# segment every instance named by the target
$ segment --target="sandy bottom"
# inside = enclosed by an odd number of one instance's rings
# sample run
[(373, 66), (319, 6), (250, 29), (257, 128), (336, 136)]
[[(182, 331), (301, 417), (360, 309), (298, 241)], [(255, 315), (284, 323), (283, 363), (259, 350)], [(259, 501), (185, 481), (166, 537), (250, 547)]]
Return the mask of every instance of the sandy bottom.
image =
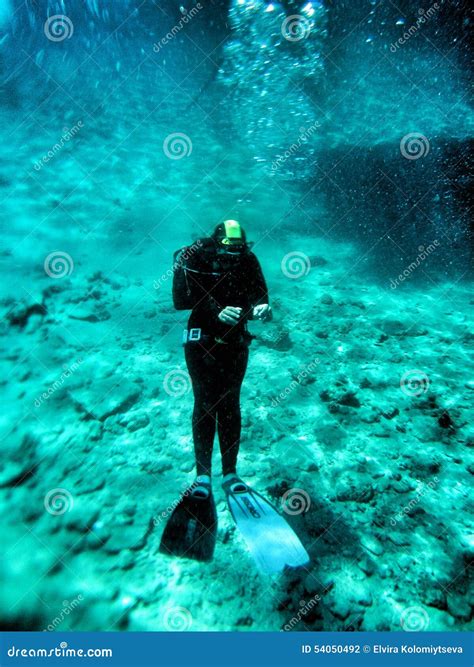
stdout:
[[(465, 630), (472, 615), (467, 568), (474, 549), (473, 527), (468, 522), (472, 473), (474, 374), (468, 352), (474, 337), (467, 318), (473, 302), (470, 286), (461, 282), (418, 288), (410, 279), (392, 291), (355, 273), (356, 249), (321, 240), (286, 235), (278, 246), (269, 239), (256, 245), (270, 285), (276, 319), (267, 325), (253, 323), (254, 342), (242, 395), (243, 429), (239, 473), (279, 506), (311, 554), (311, 565), (304, 570), (270, 578), (259, 574), (233, 524), (220, 487), (218, 446), (214, 458), (219, 531), (215, 557), (210, 565), (168, 558), (156, 552), (167, 513), (194, 475), (190, 425), (192, 394), (180, 344), (185, 314), (172, 311), (169, 276), (160, 277), (172, 261), (165, 252), (157, 262), (157, 246), (133, 248), (129, 253), (77, 244), (75, 255), (45, 269), (37, 264), (23, 280), (21, 294), (4, 282), (2, 306), (6, 347), (2, 355), (3, 381), (1, 503), (6, 510), (2, 532), (5, 555), (0, 574), (3, 621), (10, 628), (91, 630), (385, 630)], [(95, 269), (106, 259), (110, 270)]]

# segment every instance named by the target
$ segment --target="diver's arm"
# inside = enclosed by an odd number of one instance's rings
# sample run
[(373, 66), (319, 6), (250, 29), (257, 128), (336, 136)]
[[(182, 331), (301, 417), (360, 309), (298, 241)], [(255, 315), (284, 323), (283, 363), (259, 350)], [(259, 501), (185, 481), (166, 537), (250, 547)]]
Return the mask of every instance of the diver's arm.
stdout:
[(249, 295), (252, 308), (250, 316), (252, 318), (265, 320), (271, 318), (271, 308), (269, 304), (268, 288), (259, 262), (256, 256), (250, 252), (250, 264), (247, 275), (250, 279), (248, 282)]

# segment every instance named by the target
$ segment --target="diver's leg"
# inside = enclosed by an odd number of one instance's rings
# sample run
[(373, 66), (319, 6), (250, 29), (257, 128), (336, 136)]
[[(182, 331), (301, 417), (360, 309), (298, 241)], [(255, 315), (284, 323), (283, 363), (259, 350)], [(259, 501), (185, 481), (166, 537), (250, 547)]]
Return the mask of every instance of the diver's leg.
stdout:
[(240, 392), (248, 361), (248, 348), (243, 348), (230, 357), (227, 363), (220, 366), (224, 376), (223, 380), (226, 387), (224, 400), (220, 401), (217, 410), (218, 433), (222, 460), (223, 476), (236, 472), (236, 466), (240, 443), (241, 425)]
[(211, 475), (213, 443), (216, 429), (217, 399), (215, 393), (216, 382), (214, 378), (215, 368), (214, 360), (204, 352), (201, 346), (193, 343), (185, 346), (185, 359), (192, 382), (194, 397), (194, 406), (192, 420), (193, 439), (196, 459), (197, 476)]

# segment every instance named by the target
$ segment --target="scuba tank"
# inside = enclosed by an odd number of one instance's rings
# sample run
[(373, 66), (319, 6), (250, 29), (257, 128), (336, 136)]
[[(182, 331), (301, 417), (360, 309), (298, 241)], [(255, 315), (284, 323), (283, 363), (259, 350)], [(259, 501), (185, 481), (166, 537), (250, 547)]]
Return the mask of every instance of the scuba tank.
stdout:
[(194, 301), (191, 290), (191, 287), (187, 273), (188, 270), (186, 264), (188, 247), (184, 246), (173, 254), (173, 277), (172, 296), (175, 309), (182, 310), (192, 309), (194, 305)]

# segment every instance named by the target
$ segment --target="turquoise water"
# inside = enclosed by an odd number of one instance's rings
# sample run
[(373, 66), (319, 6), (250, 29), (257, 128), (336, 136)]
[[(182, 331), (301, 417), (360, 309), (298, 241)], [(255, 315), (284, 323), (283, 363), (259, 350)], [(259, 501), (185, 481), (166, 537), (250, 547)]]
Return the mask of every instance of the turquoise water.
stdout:
[[(193, 3), (114, 0), (15, 2), (0, 2), (1, 144), (0, 185), (3, 213), (1, 280), (3, 389), (1, 494), (5, 548), (1, 571), (2, 626), (15, 629), (56, 630), (466, 630), (472, 618), (469, 572), (474, 542), (469, 491), (473, 472), (472, 257), (468, 165), (474, 117), (469, 106), (466, 2), (439, 2), (422, 9), (414, 2), (299, 3), (239, 0)], [(220, 486), (218, 446), (214, 454), (219, 533), (214, 560), (209, 565), (166, 558), (157, 551), (166, 516), (194, 475), (191, 427), (192, 395), (180, 341), (187, 314), (173, 310), (171, 298), (172, 253), (229, 217), (239, 219), (253, 242), (268, 282), (275, 319), (270, 324), (250, 323), (255, 338), (242, 394), (243, 429), (239, 473), (277, 505), (310, 551), (311, 565), (304, 570), (269, 579), (258, 572), (232, 522)]]

